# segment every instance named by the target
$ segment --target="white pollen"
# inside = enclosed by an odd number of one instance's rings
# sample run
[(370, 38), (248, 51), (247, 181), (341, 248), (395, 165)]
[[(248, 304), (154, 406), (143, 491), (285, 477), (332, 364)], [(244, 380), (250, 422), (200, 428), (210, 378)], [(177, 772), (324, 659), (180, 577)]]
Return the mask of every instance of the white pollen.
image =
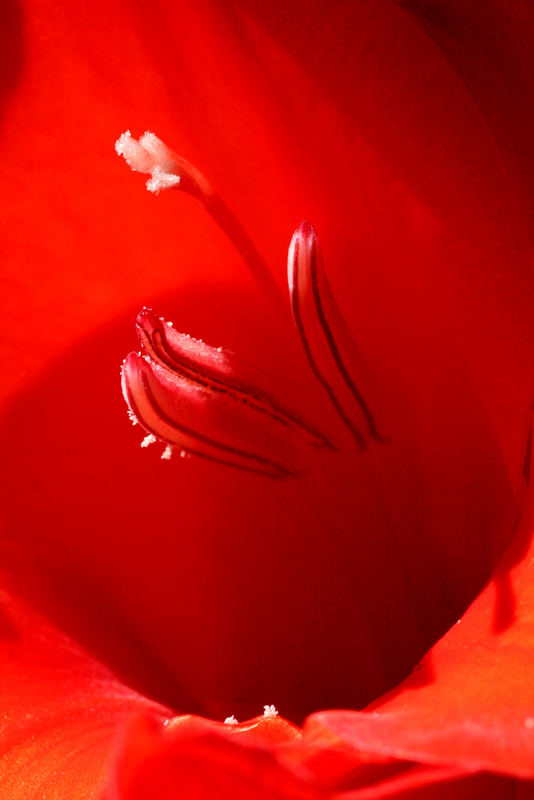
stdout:
[(264, 708), (264, 714), (263, 716), (267, 718), (274, 718), (278, 716), (278, 712), (274, 705), (265, 705)]
[(143, 449), (154, 443), (157, 441), (156, 437), (152, 434), (148, 434), (142, 441), (140, 445)]
[(168, 461), (171, 459), (173, 450), (171, 446), (167, 445), (161, 455), (161, 459), (164, 460)]
[(185, 458), (188, 456), (188, 452), (184, 449), (181, 449), (179, 454), (180, 456), (180, 458)]
[(229, 725), (235, 725), (239, 724), (237, 719), (236, 719), (234, 715), (231, 716), (226, 718), (225, 717), (224, 724)]
[(129, 409), (127, 409), (127, 413), (129, 418), (131, 422), (134, 426), (138, 424), (138, 420), (134, 413)]

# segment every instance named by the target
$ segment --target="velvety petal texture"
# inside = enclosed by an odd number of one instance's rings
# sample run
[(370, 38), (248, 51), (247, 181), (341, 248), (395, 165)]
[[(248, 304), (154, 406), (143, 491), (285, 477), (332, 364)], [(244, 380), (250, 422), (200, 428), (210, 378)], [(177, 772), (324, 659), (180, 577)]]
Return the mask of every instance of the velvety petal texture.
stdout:
[(532, 506), (526, 513), (513, 545), (491, 583), (457, 623), (429, 653), (410, 677), (389, 695), (371, 705), (365, 712), (336, 711), (315, 713), (305, 724), (309, 732), (317, 731), (322, 737), (330, 732), (334, 740), (349, 743), (358, 749), (382, 755), (416, 759), (429, 763), (452, 764), (471, 769), (485, 769), (534, 778), (534, 689), (532, 679), (534, 659), (534, 549), (530, 543), (532, 535)]
[[(1, 557), (7, 592), (40, 609), (38, 620), (8, 598), (0, 684), (6, 716), (3, 786), (9, 799), (96, 797), (111, 753), (118, 753), (106, 790), (109, 800), (185, 797), (331, 798), (528, 796), (532, 774), (532, 607), (526, 544), (520, 535), (517, 571), (505, 571), (443, 640), (397, 694), (365, 711), (321, 712), (277, 744), (192, 719), (163, 727), (154, 697), (175, 711), (247, 719), (268, 701), (297, 723), (319, 708), (361, 708), (404, 678), (433, 643), (457, 620), (494, 571), (524, 509), (534, 376), (531, 117), (532, 15), (528, 2), (442, 3), (345, 0), (301, 2), (96, 0), (88, 5), (26, 0), (6, 5), (1, 138), (5, 177), (0, 441), (6, 468), (1, 487)], [(259, 372), (270, 406), (291, 410), (336, 446), (320, 448), (288, 475), (251, 474), (200, 458), (161, 460), (161, 449), (138, 447), (144, 434), (128, 422), (117, 376), (120, 360), (136, 345), (134, 321), (145, 304), (175, 323), (176, 330), (231, 354), (234, 387)], [(312, 367), (293, 321), (286, 283), (287, 253), (293, 231), (304, 217), (314, 223), (325, 256), (321, 279), (357, 357), (354, 386), (373, 386), (370, 403), (380, 434), (363, 448), (353, 440)], [(112, 144), (127, 130), (140, 137), (148, 127), (206, 177), (228, 211), (225, 217), (163, 177), (147, 162), (156, 198), (116, 155)], [(290, 448), (244, 423), (234, 404), (216, 404), (211, 418), (199, 418), (210, 437), (237, 436), (242, 448), (256, 434), (279, 455)], [(158, 366), (160, 401), (177, 387)], [(144, 712), (115, 745), (125, 714)], [(130, 356), (127, 365), (138, 378), (147, 362)], [(176, 425), (179, 403), (164, 408)], [(287, 723), (267, 722), (261, 730), (278, 731)], [(197, 422), (198, 395), (189, 412)]]
[(26, 800), (39, 797), (57, 800), (94, 798), (103, 782), (111, 761), (114, 740), (120, 727), (134, 714), (149, 714), (162, 723), (165, 710), (124, 686), (106, 669), (81, 650), (77, 644), (63, 635), (18, 600), (1, 591), (0, 690), (1, 723), (0, 734), (0, 795), (7, 800)]
[(451, 768), (437, 768), (389, 759), (376, 758), (339, 744), (334, 745), (328, 735), (323, 742), (317, 737), (312, 741), (284, 720), (269, 718), (257, 718), (243, 724), (224, 725), (193, 717), (181, 717), (171, 722), (164, 731), (158, 729), (146, 719), (139, 719), (132, 723), (121, 744), (119, 754), (100, 800), (148, 800), (155, 795), (162, 800), (172, 800), (178, 794), (192, 800), (205, 800), (215, 797), (243, 800), (250, 798), (290, 800), (378, 800), (382, 798), (442, 798), (446, 800), (453, 798), (526, 798), (529, 787), (525, 783), (492, 775)]
[[(457, 617), (486, 579), (511, 534), (522, 503), (534, 357), (530, 257), (522, 218), (513, 203), (494, 139), (455, 71), (408, 12), (394, 4), (343, 3), (264, 7), (254, 3), (141, 4), (120, 2), (83, 9), (28, 0), (25, 13), (24, 68), (3, 120), (5, 161), (11, 168), (6, 265), (12, 286), (7, 298), (6, 392), (11, 398), (1, 435), (13, 466), (5, 486), (3, 554), (13, 583), (141, 688), (182, 709), (249, 716), (268, 694), (296, 720), (318, 706), (361, 706), (399, 680)], [(233, 351), (288, 387), (280, 399), (320, 425), (329, 402), (310, 370), (291, 320), (289, 302), (276, 304), (255, 288), (242, 256), (196, 199), (174, 190), (153, 198), (113, 153), (112, 144), (126, 128), (138, 135), (148, 126), (204, 173), (241, 223), (282, 291), (290, 234), (305, 215), (320, 235), (331, 292), (377, 390), (388, 441), (346, 461), (324, 460), (308, 478), (274, 487), (261, 476), (246, 477), (206, 463), (166, 464), (155, 453), (140, 451), (116, 390), (116, 364), (134, 343), (131, 325), (138, 309), (148, 302), (183, 332)], [(115, 610), (103, 622), (99, 610), (104, 602)], [(30, 429), (28, 419), (46, 419), (46, 424)]]

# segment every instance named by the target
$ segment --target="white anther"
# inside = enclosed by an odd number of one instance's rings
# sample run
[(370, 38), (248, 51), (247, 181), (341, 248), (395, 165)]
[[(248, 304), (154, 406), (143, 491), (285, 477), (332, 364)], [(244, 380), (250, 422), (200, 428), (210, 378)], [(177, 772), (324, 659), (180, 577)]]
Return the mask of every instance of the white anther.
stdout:
[(278, 716), (278, 712), (274, 705), (265, 705), (264, 708), (264, 714), (263, 716), (267, 718), (274, 718)]
[(142, 441), (140, 445), (143, 449), (154, 443), (157, 441), (156, 437), (152, 434), (148, 434)]
[(229, 725), (235, 725), (239, 724), (237, 719), (236, 719), (234, 715), (231, 716), (226, 718), (225, 717), (224, 724)]

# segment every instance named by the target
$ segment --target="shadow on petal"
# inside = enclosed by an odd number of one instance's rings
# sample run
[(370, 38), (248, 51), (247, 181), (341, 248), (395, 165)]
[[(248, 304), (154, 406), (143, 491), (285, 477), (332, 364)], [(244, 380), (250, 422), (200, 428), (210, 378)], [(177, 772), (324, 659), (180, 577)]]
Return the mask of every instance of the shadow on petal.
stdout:
[[(453, 423), (470, 434), (467, 442), (457, 435), (448, 454), (435, 445), (426, 426), (409, 428), (404, 413), (390, 444), (380, 444), (368, 451), (317, 452), (304, 477), (279, 482), (191, 458), (162, 463), (159, 451), (138, 449), (143, 433), (131, 428), (120, 392), (118, 367), (134, 336), (135, 313), (98, 331), (76, 346), (13, 401), (2, 426), (3, 451), (9, 454), (10, 469), (2, 486), (5, 532), (0, 551), (15, 587), (134, 686), (178, 709), (223, 718), (233, 713), (248, 718), (266, 702), (274, 702), (284, 715), (297, 721), (316, 707), (361, 707), (404, 677), (434, 640), (451, 625), (486, 580), (496, 554), (507, 540), (515, 507), (503, 468), (481, 421), (468, 408), (450, 410)], [(328, 407), (283, 319), (276, 328), (266, 322), (268, 310), (220, 287), (185, 291), (153, 303), (194, 335), (258, 359), (259, 369), (274, 371), (310, 416), (326, 424)]]
[(23, 30), (24, 22), (23, 13), (20, 3), (15, 0), (6, 0), (2, 4), (2, 12), (0, 18), (0, 106), (9, 100), (10, 95), (16, 87), (21, 73), (24, 59), (24, 45)]

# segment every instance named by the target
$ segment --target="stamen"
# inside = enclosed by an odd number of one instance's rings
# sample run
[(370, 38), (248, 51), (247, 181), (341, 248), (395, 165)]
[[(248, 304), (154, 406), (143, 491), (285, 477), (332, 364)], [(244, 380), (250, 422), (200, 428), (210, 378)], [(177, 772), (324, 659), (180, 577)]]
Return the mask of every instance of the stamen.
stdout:
[(263, 716), (267, 718), (274, 718), (278, 716), (278, 712), (274, 705), (265, 705), (264, 708), (264, 714)]
[[(191, 337), (180, 333), (162, 319), (157, 317), (150, 309), (145, 308), (138, 316), (136, 324), (139, 338), (144, 351), (157, 363), (179, 375), (209, 390), (229, 394), (235, 400), (269, 417), (278, 424), (289, 429), (308, 443), (319, 448), (325, 447), (335, 449), (325, 436), (297, 417), (295, 413), (288, 410), (259, 390), (230, 376), (235, 358), (231, 359), (220, 347), (215, 348)], [(244, 365), (239, 365), (239, 374), (245, 376), (248, 371)]]
[(362, 393), (356, 385), (347, 363), (358, 361), (354, 344), (332, 294), (325, 274), (317, 236), (310, 223), (303, 222), (294, 233), (288, 253), (288, 280), (293, 317), (311, 367), (328, 394), (338, 414), (361, 448), (365, 447), (364, 431), (377, 440), (382, 440), (369, 407)]
[[(129, 407), (145, 430), (170, 448), (177, 447), (189, 453), (232, 466), (280, 479), (297, 475), (299, 470), (299, 452), (288, 439), (275, 436), (270, 418), (262, 421), (254, 410), (249, 410), (236, 403), (231, 394), (219, 393), (174, 374), (148, 357), (132, 353), (123, 362), (122, 377), (123, 394)], [(171, 453), (166, 447), (162, 457), (168, 459)]]
[(225, 717), (224, 724), (229, 725), (239, 725), (238, 721), (234, 715), (231, 716), (226, 718)]
[(185, 159), (172, 151), (157, 137), (151, 132), (146, 132), (137, 142), (127, 130), (119, 138), (115, 144), (115, 148), (118, 154), (123, 156), (132, 170), (152, 175), (146, 185), (148, 190), (158, 195), (161, 190), (178, 188), (193, 196), (201, 202), (214, 221), (228, 237), (245, 262), (264, 291), (279, 303), (283, 298), (280, 289), (251, 239), (237, 218), (201, 172)]
[(140, 443), (141, 448), (145, 448), (149, 446), (151, 444), (155, 443), (157, 440), (155, 436), (151, 434), (149, 434), (142, 440), (141, 445)]

